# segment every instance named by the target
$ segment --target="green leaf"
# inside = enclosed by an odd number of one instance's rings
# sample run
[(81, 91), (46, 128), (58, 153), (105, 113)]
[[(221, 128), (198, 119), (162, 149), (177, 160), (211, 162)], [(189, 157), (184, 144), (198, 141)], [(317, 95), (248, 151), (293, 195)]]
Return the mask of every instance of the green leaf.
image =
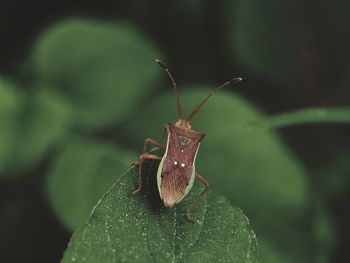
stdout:
[[(259, 253), (261, 261), (261, 262), (276, 263), (282, 263), (280, 262), (287, 263), (295, 263), (299, 261), (293, 259), (286, 253), (281, 252), (281, 250), (274, 243), (267, 240), (263, 238), (259, 238)], [(299, 259), (300, 263), (301, 259)]]
[(24, 99), (24, 95), (15, 87), (13, 83), (0, 77), (0, 122), (1, 120), (0, 129), (0, 177), (7, 177), (10, 173), (7, 171), (11, 168), (11, 164), (15, 153), (16, 142), (18, 138), (17, 135), (17, 123), (21, 112)]
[(300, 110), (294, 112), (279, 114), (275, 116), (263, 118), (262, 120), (255, 121), (244, 126), (245, 128), (250, 129), (260, 129), (258, 130), (277, 128), (295, 125), (305, 124), (322, 123), (350, 123), (350, 108), (313, 108)]
[(72, 105), (76, 116), (76, 121), (80, 124), (91, 128), (104, 126), (126, 118), (132, 109), (143, 95), (147, 94), (154, 86), (156, 79), (162, 72), (154, 64), (154, 59), (160, 56), (152, 44), (137, 31), (132, 25), (124, 23), (108, 23), (85, 19), (69, 19), (52, 27), (42, 35), (36, 44), (31, 59), (31, 65), (36, 81), (47, 83), (61, 93)]
[(319, 174), (317, 180), (319, 190), (325, 198), (330, 199), (336, 199), (340, 200), (344, 199), (343, 195), (346, 196), (348, 192), (348, 190), (350, 183), (350, 176), (349, 178), (350, 170), (349, 161), (350, 157), (350, 153), (348, 145), (345, 145), (344, 149), (345, 151), (341, 151), (333, 156), (333, 160), (330, 164), (318, 167), (315, 173)]
[(331, 216), (326, 209), (324, 204), (327, 203), (321, 199), (316, 201), (316, 207), (315, 212), (313, 229), (316, 242), (316, 246), (317, 252), (316, 262), (324, 263), (331, 262), (331, 258), (333, 254), (336, 245), (335, 230), (335, 226)]
[(4, 81), (0, 79), (0, 117), (1, 121), (0, 132), (0, 158), (1, 162), (0, 171), (1, 176), (5, 176), (25, 174), (26, 171), (37, 165), (47, 151), (56, 144), (64, 137), (71, 123), (69, 107), (54, 94), (44, 89), (32, 95), (23, 93), (8, 81)]
[(189, 223), (186, 218), (185, 210), (202, 188), (195, 183), (195, 187), (184, 201), (172, 208), (165, 208), (161, 202), (157, 190), (155, 176), (158, 162), (148, 162), (144, 165), (145, 170), (143, 184), (143, 190), (136, 196), (128, 197), (127, 194), (133, 190), (139, 169), (132, 169), (122, 176), (118, 177), (117, 181), (98, 203), (95, 207), (88, 222), (84, 225), (74, 234), (64, 255), (62, 263), (73, 262), (178, 262), (211, 262), (215, 261), (226, 262), (258, 262), (256, 252), (256, 240), (247, 220), (241, 210), (230, 206), (223, 197), (219, 196), (211, 191), (202, 198), (198, 206), (194, 209), (193, 216), (198, 222), (194, 224)]
[(63, 222), (69, 230), (73, 231), (87, 219), (94, 205), (120, 174), (128, 168), (137, 156), (118, 148), (82, 139), (76, 139), (65, 147), (63, 151), (49, 172), (47, 179), (47, 191), (50, 202), (56, 214)]
[(72, 123), (70, 106), (53, 92), (49, 89), (44, 88), (32, 95), (26, 97), (26, 102), (23, 106), (23, 111), (18, 121), (17, 130), (18, 128), (18, 137), (16, 142), (17, 150), (13, 165), (14, 168), (29, 169), (36, 165), (50, 149), (57, 147), (66, 136), (67, 135)]

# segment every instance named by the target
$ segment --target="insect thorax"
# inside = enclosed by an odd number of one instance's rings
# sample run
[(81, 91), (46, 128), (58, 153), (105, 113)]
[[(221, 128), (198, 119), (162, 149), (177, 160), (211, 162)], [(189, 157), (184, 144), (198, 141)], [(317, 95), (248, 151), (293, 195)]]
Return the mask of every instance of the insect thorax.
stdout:
[(187, 137), (183, 136), (178, 136), (178, 140), (180, 149), (184, 150), (186, 148), (190, 145), (191, 141), (191, 139)]

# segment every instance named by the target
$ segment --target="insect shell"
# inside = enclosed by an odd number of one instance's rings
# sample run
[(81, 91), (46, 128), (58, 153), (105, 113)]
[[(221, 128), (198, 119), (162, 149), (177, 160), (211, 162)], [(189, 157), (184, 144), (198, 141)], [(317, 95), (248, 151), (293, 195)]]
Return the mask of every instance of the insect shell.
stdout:
[(191, 128), (190, 124), (187, 120), (180, 120), (174, 125), (169, 124), (165, 126), (167, 134), (166, 150), (161, 160), (157, 173), (157, 183), (160, 196), (166, 207), (171, 207), (175, 204), (180, 202), (189, 192), (193, 185), (195, 177), (195, 162), (201, 141), (205, 135), (197, 132)]

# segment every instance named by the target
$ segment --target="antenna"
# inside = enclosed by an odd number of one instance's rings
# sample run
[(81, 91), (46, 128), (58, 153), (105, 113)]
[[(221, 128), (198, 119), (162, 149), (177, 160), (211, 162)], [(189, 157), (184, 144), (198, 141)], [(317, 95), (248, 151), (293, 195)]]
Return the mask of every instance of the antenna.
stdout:
[(181, 119), (182, 117), (182, 108), (180, 100), (179, 94), (175, 80), (169, 70), (160, 60), (156, 59), (155, 62), (161, 66), (165, 71), (169, 77), (171, 81), (175, 91), (177, 103), (178, 111), (178, 118)]
[(201, 108), (211, 96), (212, 96), (220, 90), (226, 86), (232, 83), (236, 83), (242, 81), (242, 78), (238, 77), (236, 78), (234, 78), (229, 81), (226, 82), (214, 90), (209, 92), (209, 93), (203, 100), (194, 110), (187, 118), (186, 120), (189, 121), (194, 117)]

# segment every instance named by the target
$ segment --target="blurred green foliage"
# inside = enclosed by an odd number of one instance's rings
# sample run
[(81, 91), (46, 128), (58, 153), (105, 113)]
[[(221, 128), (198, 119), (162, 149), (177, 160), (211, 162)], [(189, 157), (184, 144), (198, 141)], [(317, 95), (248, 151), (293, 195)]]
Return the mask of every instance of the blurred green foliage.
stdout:
[(77, 138), (67, 145), (48, 174), (47, 185), (50, 200), (54, 209), (58, 215), (71, 231), (76, 230), (85, 219), (90, 215), (91, 209), (101, 197), (101, 193), (105, 192), (114, 182), (117, 175), (121, 174), (128, 169), (131, 163), (137, 158), (136, 154), (132, 154), (112, 146), (101, 143)]
[(265, 118), (264, 120), (257, 121), (246, 125), (245, 128), (254, 130), (259, 129), (269, 129), (289, 126), (296, 125), (318, 123), (343, 123), (341, 122), (348, 123), (350, 119), (350, 108), (335, 108), (331, 109), (321, 108), (311, 108), (302, 110)]
[(1, 121), (2, 125), (0, 127), (0, 139), (1, 143), (0, 154), (2, 166), (0, 167), (1, 171), (1, 176), (5, 176), (8, 175), (7, 169), (11, 169), (11, 164), (6, 164), (13, 159), (15, 153), (14, 147), (16, 146), (15, 141), (17, 138), (16, 134), (17, 130), (17, 121), (23, 102), (23, 94), (15, 88), (13, 84), (8, 81), (1, 78), (0, 81), (0, 90), (1, 94), (0, 99), (0, 107)]
[[(349, 34), (346, 28), (348, 4), (342, 0), (328, 5), (323, 1), (317, 6), (311, 3), (272, 0), (265, 2), (249, 1), (198, 2), (171, 3), (171, 8), (158, 12), (166, 3), (159, 2), (120, 5), (118, 12), (129, 14), (128, 19), (99, 19), (79, 18), (59, 19), (45, 28), (32, 39), (26, 56), (13, 72), (0, 69), (0, 210), (1, 262), (51, 262), (59, 260), (72, 233), (81, 226), (74, 236), (64, 258), (65, 263), (80, 259), (98, 257), (118, 261), (111, 252), (123, 257), (131, 253), (123, 248), (123, 244), (130, 248), (132, 240), (147, 247), (144, 254), (134, 249), (131, 257), (142, 257), (149, 252), (161, 261), (167, 259), (168, 245), (178, 245), (179, 261), (182, 252), (193, 261), (215, 257), (217, 252), (210, 244), (210, 230), (215, 231), (216, 246), (239, 257), (254, 239), (242, 213), (227, 203), (240, 208), (248, 215), (252, 229), (257, 233), (260, 262), (348, 262), (347, 250), (350, 243), (348, 221), (350, 217), (348, 206), (350, 181), (348, 124), (350, 120), (349, 106)], [(169, 64), (179, 83), (184, 79), (185, 85), (178, 85), (184, 110), (188, 115), (215, 85), (207, 84), (226, 80), (241, 71), (245, 81), (237, 86), (234, 93), (227, 89), (210, 100), (191, 123), (194, 129), (207, 134), (200, 148), (196, 168), (210, 183), (209, 195), (205, 197), (196, 211), (200, 223), (193, 226), (182, 221), (183, 211), (190, 199), (172, 209), (159, 208), (155, 214), (147, 207), (152, 204), (148, 188), (135, 198), (127, 198), (125, 194), (133, 189), (136, 178), (135, 170), (122, 176), (140, 152), (145, 138), (150, 137), (165, 142), (163, 125), (177, 120), (175, 97), (168, 79), (159, 67), (152, 62), (156, 57)], [(200, 227), (203, 235), (195, 250), (172, 240), (180, 237), (187, 242), (197, 235)], [(113, 225), (113, 245), (107, 247), (104, 229)], [(100, 202), (87, 224), (93, 207), (114, 182), (118, 182)], [(208, 221), (204, 223), (204, 203), (210, 207)], [(226, 235), (230, 230), (242, 234), (243, 238)], [(173, 224), (179, 236), (167, 232)], [(155, 236), (143, 244), (142, 235)], [(162, 240), (162, 252), (157, 246), (158, 239)], [(149, 173), (149, 181), (155, 176), (154, 171)], [(90, 249), (93, 243), (102, 250)], [(12, 249), (25, 252), (13, 255)], [(200, 189), (196, 185), (190, 197)], [(256, 260), (254, 243), (252, 261)], [(238, 259), (225, 256), (226, 261)], [(56, 240), (44, 244), (46, 239)], [(225, 199), (213, 192), (219, 192)], [(233, 245), (228, 248), (223, 243)]]
[(160, 55), (148, 40), (144, 38), (134, 27), (128, 24), (116, 24), (91, 21), (84, 19), (72, 19), (59, 24), (50, 29), (40, 37), (34, 48), (29, 68), (33, 73), (35, 80), (41, 83), (49, 84), (51, 88), (59, 87), (60, 95), (73, 105), (73, 111), (76, 122), (81, 125), (92, 128), (107, 125), (127, 118), (130, 113), (130, 109), (135, 105), (142, 96), (150, 92), (154, 85), (156, 78), (161, 72), (149, 62)]
[(31, 169), (35, 164), (39, 162), (47, 150), (63, 138), (65, 133), (70, 125), (70, 108), (63, 102), (51, 91), (44, 89), (32, 94), (23, 93), (20, 89), (12, 84), (3, 81), (1, 84), (1, 99), (3, 102), (1, 108), (2, 123), (0, 132), (1, 148), (0, 156), (2, 157), (3, 164), (0, 169), (2, 176), (19, 175), (26, 171)]

